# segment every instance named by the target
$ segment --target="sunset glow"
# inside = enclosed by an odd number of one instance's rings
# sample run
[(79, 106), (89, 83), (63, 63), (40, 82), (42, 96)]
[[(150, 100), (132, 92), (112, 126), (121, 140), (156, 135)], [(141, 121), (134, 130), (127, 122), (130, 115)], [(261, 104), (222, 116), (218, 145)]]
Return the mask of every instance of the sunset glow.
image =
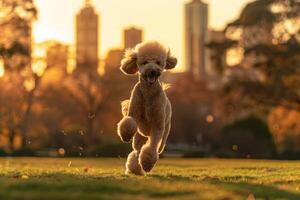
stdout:
[(300, 199), (300, 52), (300, 0), (0, 0), (0, 141), (1, 199), (86, 200), (100, 199), (145, 200), (155, 199), (190, 200), (209, 199)]
[[(122, 47), (122, 32), (124, 28), (133, 25), (144, 30), (144, 40), (158, 40), (164, 43), (170, 47), (175, 55), (179, 58), (179, 65), (183, 65), (183, 32), (184, 18), (183, 7), (187, 0), (153, 0), (149, 1), (143, 0), (93, 0), (92, 3), (100, 16), (100, 54), (101, 58), (105, 57), (107, 51), (111, 48)], [(84, 0), (47, 0), (36, 0), (36, 4), (39, 11), (39, 17), (34, 27), (34, 38), (36, 42), (40, 42), (51, 39), (59, 40), (72, 45), (74, 44), (75, 26), (75, 16), (84, 4)], [(234, 0), (206, 0), (210, 7), (210, 27), (216, 29), (222, 29), (227, 23), (236, 18), (243, 6), (251, 0), (242, 0), (238, 1)]]
[(0, 60), (0, 78), (4, 76), (5, 72), (4, 65), (2, 60)]

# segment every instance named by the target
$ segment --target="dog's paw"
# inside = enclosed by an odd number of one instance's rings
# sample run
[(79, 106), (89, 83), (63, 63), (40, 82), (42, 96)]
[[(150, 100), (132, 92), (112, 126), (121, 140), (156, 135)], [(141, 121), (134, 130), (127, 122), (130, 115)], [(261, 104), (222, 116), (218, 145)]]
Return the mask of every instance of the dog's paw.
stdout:
[(156, 149), (150, 147), (150, 146), (147, 145), (142, 148), (139, 158), (139, 162), (142, 167), (144, 171), (149, 172), (150, 172), (152, 168), (153, 168), (156, 163), (158, 159), (158, 154), (156, 150)]
[(133, 117), (127, 116), (126, 115), (118, 124), (118, 134), (123, 142), (130, 142), (133, 137), (137, 131), (137, 124)]
[(128, 156), (126, 164), (126, 169), (125, 174), (131, 174), (138, 175), (140, 176), (145, 175), (145, 174), (141, 166), (138, 161), (138, 155), (139, 157), (138, 151), (132, 151)]

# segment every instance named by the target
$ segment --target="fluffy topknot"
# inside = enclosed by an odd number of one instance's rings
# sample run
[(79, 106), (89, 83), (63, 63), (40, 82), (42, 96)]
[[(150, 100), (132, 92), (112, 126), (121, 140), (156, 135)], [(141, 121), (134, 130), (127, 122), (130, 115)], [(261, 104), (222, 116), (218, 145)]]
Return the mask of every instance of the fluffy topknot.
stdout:
[(147, 41), (149, 42), (144, 42), (139, 44), (135, 47), (135, 51), (137, 54), (139, 58), (146, 57), (146, 56), (149, 57), (149, 56), (154, 57), (159, 57), (163, 59), (166, 59), (168, 55), (168, 51), (169, 51), (164, 45), (156, 41)]

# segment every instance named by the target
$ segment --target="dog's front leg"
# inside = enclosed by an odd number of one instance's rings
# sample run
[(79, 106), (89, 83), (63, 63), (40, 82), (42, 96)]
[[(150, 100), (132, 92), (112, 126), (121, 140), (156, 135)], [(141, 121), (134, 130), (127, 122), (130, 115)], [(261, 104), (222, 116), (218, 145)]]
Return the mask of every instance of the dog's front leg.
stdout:
[[(142, 148), (139, 159), (139, 161), (144, 171), (149, 172), (153, 168), (157, 161), (159, 157), (158, 154), (158, 150), (163, 137), (164, 129), (165, 125), (163, 120), (157, 120), (158, 121), (153, 121), (151, 130), (149, 138), (147, 142)], [(163, 113), (159, 114), (158, 112), (156, 116), (157, 118), (158, 119), (164, 119)]]

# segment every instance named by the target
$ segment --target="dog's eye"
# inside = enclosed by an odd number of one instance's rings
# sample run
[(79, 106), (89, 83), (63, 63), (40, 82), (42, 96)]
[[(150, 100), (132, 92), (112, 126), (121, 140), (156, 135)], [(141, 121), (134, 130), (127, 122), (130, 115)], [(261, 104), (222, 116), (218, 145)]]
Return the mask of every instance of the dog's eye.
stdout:
[(160, 61), (156, 61), (156, 64), (159, 65), (161, 64)]
[(144, 65), (148, 64), (148, 61), (145, 61), (141, 64)]

